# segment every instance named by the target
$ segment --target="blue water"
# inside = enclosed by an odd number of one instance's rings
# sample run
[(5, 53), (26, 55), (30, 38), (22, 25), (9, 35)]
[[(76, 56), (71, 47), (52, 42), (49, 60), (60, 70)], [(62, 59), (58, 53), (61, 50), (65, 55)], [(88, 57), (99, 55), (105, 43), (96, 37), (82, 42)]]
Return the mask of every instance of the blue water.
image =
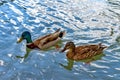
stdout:
[[(120, 25), (119, 27), (120, 21), (120, 1), (118, 0), (0, 0), (0, 80), (120, 80)], [(15, 43), (20, 36), (23, 31), (27, 30), (31, 32), (32, 38), (33, 39), (35, 39), (46, 34), (52, 33), (59, 28), (63, 29), (61, 30), (66, 30), (66, 34), (64, 38), (62, 39), (63, 43), (61, 44), (63, 44), (62, 48), (67, 41), (73, 41), (76, 45), (93, 44), (97, 44), (101, 42), (105, 45), (109, 47), (108, 48), (104, 50), (104, 56), (101, 56), (100, 59), (90, 62), (90, 64), (86, 64), (86, 63), (81, 61), (79, 62), (68, 62), (70, 61), (66, 59), (65, 53), (61, 53), (55, 49), (47, 51), (36, 50), (32, 50), (29, 54), (29, 56), (25, 59), (19, 59), (14, 56), (19, 55), (23, 56), (26, 52), (26, 42), (24, 41), (19, 44)], [(60, 65), (61, 64), (67, 67), (67, 63), (73, 64), (67, 68), (66, 68)]]

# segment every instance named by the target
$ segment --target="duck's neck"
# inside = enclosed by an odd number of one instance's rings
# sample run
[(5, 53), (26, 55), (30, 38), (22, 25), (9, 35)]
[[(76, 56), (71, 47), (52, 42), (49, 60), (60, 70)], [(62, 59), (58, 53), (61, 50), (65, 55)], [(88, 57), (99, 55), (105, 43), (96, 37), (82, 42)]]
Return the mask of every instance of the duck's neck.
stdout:
[(74, 45), (71, 50), (74, 54), (75, 56), (75, 47), (77, 46)]
[(71, 53), (75, 55), (75, 48), (71, 48), (70, 50), (69, 48), (69, 53)]
[(32, 43), (32, 41), (31, 37), (27, 37), (29, 38), (26, 38), (27, 43)]
[(69, 59), (73, 59), (75, 55), (75, 50), (71, 49), (70, 48), (66, 55)]

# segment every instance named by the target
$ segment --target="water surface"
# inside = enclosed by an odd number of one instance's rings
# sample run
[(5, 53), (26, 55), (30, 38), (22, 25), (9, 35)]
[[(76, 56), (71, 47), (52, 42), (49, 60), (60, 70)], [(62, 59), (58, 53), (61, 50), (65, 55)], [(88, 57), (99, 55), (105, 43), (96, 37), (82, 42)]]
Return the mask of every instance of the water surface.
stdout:
[[(119, 44), (120, 38), (119, 34), (120, 32), (120, 25), (119, 27), (120, 21), (120, 1), (118, 0), (1, 0), (0, 3), (0, 80), (119, 80), (120, 78), (120, 67), (119, 63), (120, 59), (120, 42)], [(63, 46), (68, 41), (73, 41), (76, 45), (93, 44), (97, 44), (101, 42), (108, 47), (104, 52), (104, 56), (100, 56), (98, 60), (92, 61), (89, 66), (88, 64), (87, 66), (85, 62), (75, 62), (67, 60), (65, 53), (61, 53), (56, 50), (45, 51), (37, 50), (32, 50), (27, 58), (23, 60), (24, 59), (19, 59), (14, 56), (19, 55), (23, 56), (26, 52), (26, 43), (24, 40), (22, 43), (18, 44), (16, 42), (18, 38), (21, 34), (23, 31), (27, 30), (31, 32), (32, 38), (33, 40), (37, 38), (46, 34), (53, 33), (57, 28), (61, 28), (61, 30), (66, 30), (67, 32), (66, 36), (62, 39), (63, 41)], [(61, 64), (65, 66), (69, 63), (69, 69), (62, 66), (59, 64)]]

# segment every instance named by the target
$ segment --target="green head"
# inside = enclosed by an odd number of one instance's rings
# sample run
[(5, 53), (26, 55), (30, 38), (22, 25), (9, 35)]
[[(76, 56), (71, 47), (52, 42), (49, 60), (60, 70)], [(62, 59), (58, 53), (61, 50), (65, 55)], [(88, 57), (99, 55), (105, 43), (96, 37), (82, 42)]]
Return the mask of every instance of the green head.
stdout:
[(28, 43), (32, 43), (31, 35), (30, 32), (26, 31), (24, 31), (21, 36), (19, 40), (16, 42), (19, 43), (23, 40), (25, 39), (27, 42)]

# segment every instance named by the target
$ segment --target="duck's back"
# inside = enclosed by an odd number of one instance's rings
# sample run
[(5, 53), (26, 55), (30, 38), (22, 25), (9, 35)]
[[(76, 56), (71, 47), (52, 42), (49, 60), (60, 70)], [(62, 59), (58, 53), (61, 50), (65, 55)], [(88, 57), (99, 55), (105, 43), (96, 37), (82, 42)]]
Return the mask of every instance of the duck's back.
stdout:
[(38, 45), (38, 48), (42, 49), (46, 49), (54, 45), (60, 40), (62, 39), (59, 37), (60, 32), (54, 32), (56, 33), (49, 34), (45, 36), (41, 37), (33, 42), (37, 47)]
[(75, 51), (76, 55), (74, 56), (74, 60), (80, 60), (84, 59), (89, 58), (102, 53), (104, 48), (106, 47), (104, 47), (100, 44), (97, 45), (90, 45), (80, 46), (76, 47)]

